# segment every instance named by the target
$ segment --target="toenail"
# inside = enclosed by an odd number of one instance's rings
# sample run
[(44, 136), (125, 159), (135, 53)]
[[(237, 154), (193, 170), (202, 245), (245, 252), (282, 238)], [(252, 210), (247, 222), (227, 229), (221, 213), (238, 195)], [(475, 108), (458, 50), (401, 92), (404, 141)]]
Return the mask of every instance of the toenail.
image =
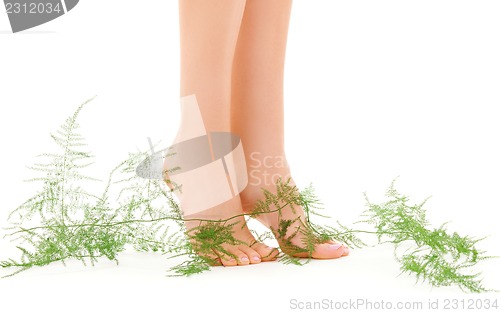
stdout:
[(248, 262), (249, 261), (248, 257), (243, 257), (239, 259), (241, 260), (240, 261), (244, 262)]
[(260, 257), (256, 256), (254, 256), (253, 259), (255, 261), (259, 261), (262, 259)]
[(331, 244), (329, 247), (330, 249), (337, 250), (344, 245), (340, 244)]

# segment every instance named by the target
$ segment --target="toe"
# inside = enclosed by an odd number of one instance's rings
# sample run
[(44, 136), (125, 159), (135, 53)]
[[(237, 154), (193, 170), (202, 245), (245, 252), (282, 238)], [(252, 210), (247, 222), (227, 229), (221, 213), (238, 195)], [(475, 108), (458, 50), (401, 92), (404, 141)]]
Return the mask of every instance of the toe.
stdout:
[(221, 256), (222, 263), (226, 266), (245, 265), (246, 265), (250, 264), (250, 260), (247, 254), (246, 253), (235, 246), (228, 246), (224, 247), (227, 252), (224, 256)]
[[(343, 252), (342, 256), (346, 256), (349, 255), (349, 248), (346, 244), (342, 244), (343, 246)], [(329, 240), (325, 242), (332, 245), (336, 244), (340, 244), (339, 243), (332, 240)]]
[(234, 257), (227, 255), (223, 255), (225, 256), (221, 256), (220, 260), (223, 266), (234, 266), (238, 265), (238, 264), (237, 260), (233, 258)]
[(250, 247), (255, 250), (260, 256), (262, 261), (266, 262), (267, 261), (272, 261), (276, 260), (279, 254), (279, 253), (278, 249), (274, 248), (272, 248), (262, 243), (258, 242), (257, 242)]
[(198, 251), (197, 248), (196, 243), (192, 241), (191, 244), (193, 245), (193, 249), (195, 250), (197, 254), (201, 256), (206, 260), (209, 265), (214, 266), (219, 266), (224, 265), (221, 260), (221, 259), (220, 255), (216, 253), (212, 250), (212, 253), (204, 252), (206, 251), (202, 252)]
[(316, 245), (315, 250), (312, 254), (312, 257), (316, 259), (333, 259), (341, 257), (344, 253), (344, 249), (345, 250), (343, 245), (339, 243), (332, 243), (334, 244), (326, 243), (322, 243), (324, 244), (320, 244)]
[(228, 252), (227, 253), (222, 251), (214, 251), (218, 256), (219, 254), (219, 259), (222, 265), (225, 266), (234, 266), (238, 265), (238, 263), (236, 259), (237, 257), (233, 251), (231, 251), (235, 249), (227, 248), (229, 247), (224, 247), (224, 250)]
[(248, 256), (249, 260), (251, 264), (256, 264), (261, 262), (261, 257), (258, 252), (251, 248), (247, 246), (240, 246), (239, 249)]
[(349, 255), (349, 249), (345, 244), (344, 247), (344, 251), (342, 256), (346, 256)]
[(237, 258), (238, 265), (246, 265), (250, 264), (250, 260), (248, 256), (243, 252), (240, 252), (238, 255), (238, 260)]
[(223, 264), (220, 258), (217, 257), (217, 258), (211, 260), (209, 264), (212, 266), (223, 266)]

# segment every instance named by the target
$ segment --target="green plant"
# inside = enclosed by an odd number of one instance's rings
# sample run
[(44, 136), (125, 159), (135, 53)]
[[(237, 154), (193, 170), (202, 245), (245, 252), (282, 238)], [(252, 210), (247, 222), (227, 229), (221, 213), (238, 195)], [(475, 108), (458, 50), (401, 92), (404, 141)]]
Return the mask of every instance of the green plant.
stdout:
[[(7, 276), (11, 276), (34, 266), (42, 266), (58, 261), (64, 262), (68, 259), (75, 259), (93, 264), (101, 257), (105, 257), (118, 263), (117, 254), (125, 250), (127, 245), (131, 245), (138, 251), (166, 251), (169, 243), (180, 239), (168, 234), (169, 225), (161, 222), (165, 220), (181, 220), (180, 212), (175, 201), (158, 181), (138, 179), (135, 174), (135, 167), (146, 154), (142, 153), (130, 154), (128, 158), (112, 170), (101, 194), (95, 195), (84, 188), (85, 181), (100, 182), (81, 173), (92, 163), (93, 158), (91, 154), (82, 150), (86, 145), (83, 138), (78, 132), (79, 127), (77, 119), (82, 109), (92, 98), (81, 105), (72, 116), (68, 118), (58, 131), (51, 135), (60, 152), (56, 153), (46, 153), (38, 156), (49, 160), (44, 163), (37, 163), (30, 169), (45, 175), (28, 181), (41, 183), (41, 190), (18, 207), (8, 216), (12, 226), (6, 229), (11, 232), (5, 235), (22, 244), (17, 246), (21, 253), (19, 260), (10, 259), (0, 262), (1, 267), (18, 269)], [(115, 186), (122, 186), (115, 202), (110, 201), (110, 189)]]
[[(251, 218), (263, 214), (278, 212), (280, 219), (282, 209), (301, 206), (305, 213), (305, 221), (297, 219), (289, 220), (282, 218), (277, 229), (255, 235), (258, 240), (275, 238), (280, 241), (283, 251), (279, 256), (279, 262), (302, 265), (310, 259), (300, 259), (289, 256), (298, 253), (308, 253), (310, 257), (316, 244), (332, 240), (338, 240), (350, 246), (359, 248), (366, 245), (357, 235), (364, 234), (376, 235), (379, 243), (388, 242), (394, 244), (395, 255), (401, 270), (435, 286), (457, 285), (465, 291), (476, 292), (488, 291), (481, 284), (478, 274), (468, 274), (462, 273), (488, 257), (476, 248), (476, 243), (481, 240), (448, 233), (443, 225), (437, 229), (430, 229), (423, 207), (426, 201), (416, 205), (408, 205), (409, 197), (400, 195), (394, 188), (394, 180), (387, 192), (388, 201), (375, 205), (365, 197), (368, 208), (363, 215), (366, 219), (357, 222), (372, 226), (374, 230), (356, 230), (337, 222), (337, 227), (321, 225), (314, 221), (313, 216), (327, 217), (321, 214), (322, 204), (317, 197), (312, 186), (300, 191), (288, 181), (277, 180), (275, 194), (263, 189), (264, 199), (257, 202), (253, 212), (218, 221), (197, 219), (199, 226), (187, 231), (179, 206), (165, 182), (140, 178), (135, 171), (140, 162), (149, 156), (144, 152), (133, 153), (111, 171), (100, 194), (93, 194), (85, 188), (85, 182), (102, 183), (82, 173), (93, 161), (92, 154), (82, 150), (86, 145), (83, 137), (78, 132), (79, 126), (77, 120), (82, 109), (92, 98), (82, 104), (52, 137), (60, 152), (41, 154), (42, 158), (49, 159), (44, 163), (36, 163), (31, 169), (44, 175), (29, 181), (41, 183), (41, 190), (23, 203), (9, 215), (10, 226), (5, 236), (20, 243), (16, 246), (21, 254), (17, 260), (12, 258), (0, 262), (1, 267), (15, 269), (7, 277), (36, 266), (43, 266), (55, 262), (75, 259), (92, 265), (102, 257), (118, 262), (118, 254), (130, 246), (137, 251), (160, 252), (175, 257), (188, 258), (170, 269), (173, 276), (188, 276), (209, 270), (217, 262), (210, 256), (214, 250), (220, 255), (231, 255), (223, 247), (223, 243), (238, 243), (231, 231), (236, 217), (245, 216)], [(300, 233), (302, 240), (300, 246), (294, 245), (292, 239)]]
[(422, 279), (437, 287), (455, 285), (466, 291), (477, 292), (487, 291), (479, 278), (479, 273), (467, 274), (467, 270), (473, 267), (480, 261), (490, 258), (485, 256), (485, 252), (477, 249), (476, 244), (484, 238), (475, 239), (468, 236), (462, 236), (455, 232), (450, 235), (444, 224), (437, 228), (432, 228), (426, 218), (426, 213), (423, 207), (427, 200), (415, 205), (409, 205), (409, 196), (401, 195), (394, 187), (394, 180), (386, 193), (388, 200), (380, 204), (371, 203), (365, 193), (366, 201), (368, 208), (363, 215), (368, 218), (361, 222), (373, 225), (379, 242), (389, 242), (394, 244), (394, 250), (396, 259), (399, 263), (402, 272), (415, 275), (417, 279)]

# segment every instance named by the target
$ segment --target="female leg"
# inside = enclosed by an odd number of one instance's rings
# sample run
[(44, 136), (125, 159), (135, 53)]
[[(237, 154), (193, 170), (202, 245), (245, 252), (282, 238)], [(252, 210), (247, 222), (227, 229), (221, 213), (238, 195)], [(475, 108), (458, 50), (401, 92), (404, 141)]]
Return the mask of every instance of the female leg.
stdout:
[[(286, 43), (292, 0), (247, 0), (246, 7), (238, 39), (233, 67), (231, 101), (231, 130), (241, 137), (245, 152), (249, 182), (248, 186), (240, 195), (245, 212), (251, 212), (256, 201), (263, 198), (262, 188), (275, 192), (275, 179), (280, 177), (284, 180), (291, 178), (290, 169), (286, 161), (284, 145), (284, 121), (283, 86)], [(348, 253), (348, 248), (334, 242), (328, 242), (316, 245), (311, 257), (323, 259), (337, 258)], [(281, 220), (296, 220), (289, 228), (289, 235), (301, 225), (301, 221), (305, 223), (303, 208), (295, 208), (295, 212), (289, 207), (282, 210)], [(274, 230), (279, 228), (279, 213), (259, 215), (258, 219), (265, 225)], [(300, 257), (307, 257), (308, 253), (297, 253), (287, 250), (283, 245), (283, 238), (277, 238), (284, 252)], [(294, 245), (301, 246), (301, 233), (292, 240)]]
[[(231, 71), (234, 53), (239, 30), (245, 6), (245, 0), (179, 0), (181, 63), (181, 74), (180, 93), (181, 97), (194, 96), (198, 105), (204, 127), (207, 132), (219, 131), (224, 132), (230, 132), (230, 115)], [(257, 243), (245, 224), (244, 217), (230, 221), (239, 223), (233, 227), (234, 237), (247, 244), (224, 244), (224, 250), (230, 253), (221, 255), (220, 251), (214, 251), (224, 266), (242, 265), (275, 259), (276, 253), (270, 248), (261, 243)], [(215, 220), (226, 219), (242, 213), (241, 201), (238, 195), (226, 201), (203, 211), (203, 217)], [(192, 132), (193, 123), (200, 120), (194, 114), (193, 108), (189, 109), (182, 108), (181, 125), (175, 142), (180, 141)], [(197, 221), (185, 223), (188, 230), (200, 225)], [(185, 197), (200, 197), (200, 194), (190, 194)], [(183, 204), (181, 199), (181, 210)]]

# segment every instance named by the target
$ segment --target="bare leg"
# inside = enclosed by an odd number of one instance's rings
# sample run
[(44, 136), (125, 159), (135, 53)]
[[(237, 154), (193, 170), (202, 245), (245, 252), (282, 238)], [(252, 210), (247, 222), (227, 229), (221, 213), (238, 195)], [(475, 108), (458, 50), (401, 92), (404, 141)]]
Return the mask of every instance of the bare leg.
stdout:
[[(241, 136), (245, 151), (249, 181), (249, 185), (241, 194), (243, 207), (246, 212), (251, 212), (256, 201), (263, 198), (261, 187), (274, 192), (276, 178), (280, 177), (284, 179), (291, 178), (290, 169), (286, 161), (284, 145), (284, 124), (283, 85), (286, 44), (292, 0), (248, 0), (238, 40), (233, 68), (232, 85), (232, 131)], [(325, 259), (334, 258), (347, 254), (347, 248), (333, 242), (316, 245), (313, 257)], [(278, 229), (279, 222), (277, 213), (257, 217), (261, 222), (272, 229)], [(288, 208), (283, 211), (282, 219), (288, 219), (293, 220), (300, 216), (304, 218), (304, 211), (300, 208), (294, 213)], [(296, 237), (294, 244), (300, 247), (301, 243), (300, 237)], [(294, 253), (296, 257), (306, 257), (307, 253)], [(290, 230), (300, 226), (300, 221), (297, 221)]]
[[(181, 97), (195, 95), (199, 106), (205, 129), (209, 131), (230, 131), (230, 104), (231, 70), (235, 47), (246, 0), (179, 0), (181, 59)], [(239, 224), (233, 227), (234, 237), (248, 244), (246, 245), (226, 245), (225, 249), (235, 256), (223, 255), (215, 251), (223, 265), (242, 265), (275, 259), (276, 255), (272, 249), (261, 243), (257, 243), (246, 226), (242, 227), (245, 222), (242, 217), (236, 220)], [(242, 213), (241, 199), (237, 196), (232, 199), (203, 212), (203, 218), (209, 217), (214, 220), (225, 219)], [(183, 110), (180, 127), (176, 141), (189, 133), (193, 118), (188, 111)], [(190, 222), (185, 224), (188, 230), (199, 225), (199, 222)], [(193, 197), (199, 196), (194, 193)], [(181, 210), (183, 205), (181, 200)]]

